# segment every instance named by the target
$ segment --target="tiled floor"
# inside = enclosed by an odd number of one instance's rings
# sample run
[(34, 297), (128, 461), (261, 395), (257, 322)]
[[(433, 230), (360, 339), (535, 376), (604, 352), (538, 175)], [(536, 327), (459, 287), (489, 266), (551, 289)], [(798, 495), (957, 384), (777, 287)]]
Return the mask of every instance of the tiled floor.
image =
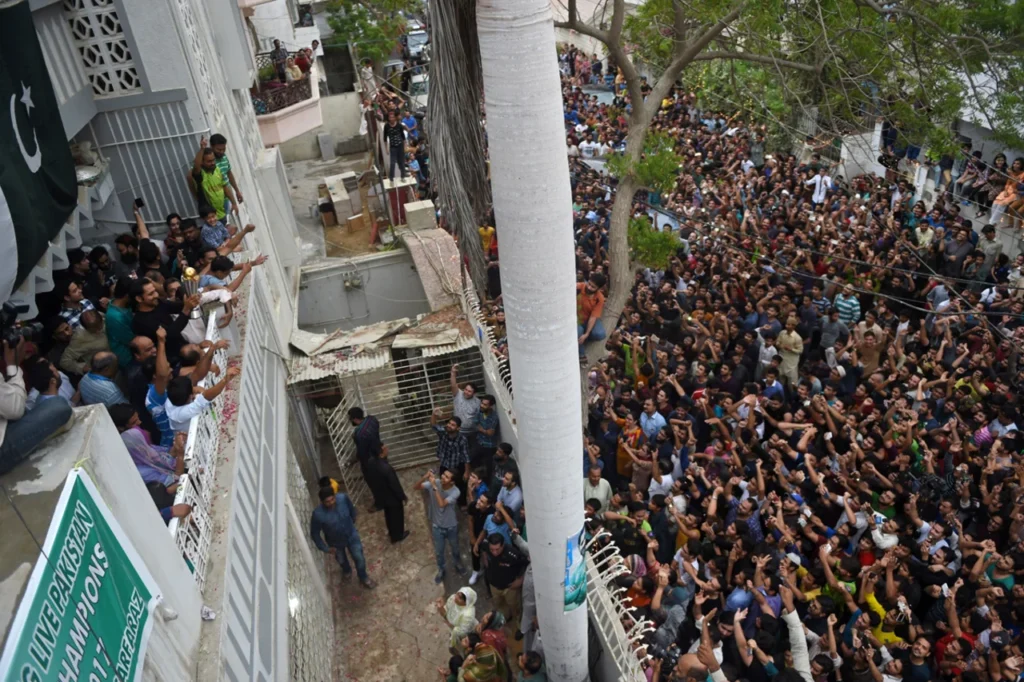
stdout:
[[(392, 546), (388, 537), (382, 513), (371, 514), (364, 511), (368, 501), (361, 501), (357, 522), (370, 575), (379, 585), (372, 591), (364, 590), (355, 579), (343, 582), (337, 563), (330, 562), (330, 587), (333, 592), (336, 636), (335, 667), (337, 680), (353, 682), (431, 682), (438, 679), (436, 668), (447, 665), (449, 628), (437, 612), (434, 602), (441, 596), (445, 597), (468, 583), (468, 574), (462, 578), (450, 572), (442, 586), (434, 584), (436, 567), (423, 494), (412, 489), (422, 472), (417, 469), (398, 473), (409, 498), (406, 510), (406, 527), (412, 534), (403, 542)], [(471, 567), (467, 527), (461, 514), (460, 536), (463, 564)], [(482, 580), (475, 585), (479, 598), (477, 608), (478, 618), (490, 607), (487, 589)], [(515, 658), (519, 643), (507, 632), (511, 658)]]

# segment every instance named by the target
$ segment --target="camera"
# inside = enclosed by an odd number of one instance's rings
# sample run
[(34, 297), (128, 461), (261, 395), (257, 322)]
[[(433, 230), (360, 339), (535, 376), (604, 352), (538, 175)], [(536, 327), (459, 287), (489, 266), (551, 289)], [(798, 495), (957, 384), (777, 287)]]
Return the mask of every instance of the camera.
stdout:
[(650, 652), (653, 657), (663, 661), (662, 670), (674, 670), (683, 652), (677, 644), (674, 642), (667, 647), (663, 647), (653, 643), (650, 648)]
[(21, 339), (30, 340), (38, 340), (42, 338), (43, 325), (38, 322), (18, 323), (17, 315), (28, 311), (28, 305), (15, 305), (9, 302), (4, 302), (0, 311), (0, 339), (10, 347), (15, 347)]

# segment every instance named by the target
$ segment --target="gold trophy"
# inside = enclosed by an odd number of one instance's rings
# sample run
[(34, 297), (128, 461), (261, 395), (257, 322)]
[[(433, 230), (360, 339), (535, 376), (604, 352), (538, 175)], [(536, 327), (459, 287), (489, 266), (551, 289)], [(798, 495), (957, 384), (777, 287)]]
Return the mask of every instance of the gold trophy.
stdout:
[[(188, 298), (199, 294), (199, 277), (197, 271), (191, 267), (185, 267), (181, 281), (182, 288)], [(196, 306), (189, 314), (191, 319), (200, 319), (202, 316), (201, 306)]]

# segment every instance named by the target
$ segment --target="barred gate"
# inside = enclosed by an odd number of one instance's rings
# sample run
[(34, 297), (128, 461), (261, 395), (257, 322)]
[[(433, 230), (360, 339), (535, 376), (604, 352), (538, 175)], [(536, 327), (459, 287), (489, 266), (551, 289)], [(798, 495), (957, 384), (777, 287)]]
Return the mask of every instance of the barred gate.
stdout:
[(356, 454), (355, 444), (353, 438), (353, 428), (349, 420), (348, 411), (351, 407), (358, 405), (357, 397), (354, 392), (342, 390), (341, 400), (335, 408), (318, 410), (327, 428), (339, 467), (341, 480), (346, 492), (354, 503), (358, 502), (368, 490), (362, 474)]
[[(369, 370), (344, 374), (332, 378), (340, 399), (334, 407), (318, 411), (327, 428), (347, 493), (356, 502), (368, 492), (356, 457), (352, 426), (348, 418), (348, 410), (355, 405), (379, 419), (382, 441), (388, 446), (388, 459), (397, 470), (435, 464), (437, 437), (430, 425), (431, 415), (435, 408), (440, 408), (445, 418), (452, 415), (453, 398), (450, 385), (450, 372), (454, 364), (459, 364), (458, 381), (461, 386), (468, 382), (473, 382), (480, 396), (486, 392), (482, 365), (478, 347), (467, 340), (463, 349), (452, 352), (451, 347), (415, 349), (391, 349), (391, 362)], [(322, 383), (316, 390), (323, 392)]]

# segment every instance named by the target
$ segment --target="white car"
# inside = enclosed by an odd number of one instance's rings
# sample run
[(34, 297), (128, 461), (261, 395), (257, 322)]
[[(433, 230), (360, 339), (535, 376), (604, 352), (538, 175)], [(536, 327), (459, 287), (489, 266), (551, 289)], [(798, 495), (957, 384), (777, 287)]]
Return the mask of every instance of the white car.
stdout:
[(426, 109), (428, 100), (429, 88), (429, 74), (425, 73), (412, 76), (411, 85), (410, 84), (411, 106), (414, 109)]

